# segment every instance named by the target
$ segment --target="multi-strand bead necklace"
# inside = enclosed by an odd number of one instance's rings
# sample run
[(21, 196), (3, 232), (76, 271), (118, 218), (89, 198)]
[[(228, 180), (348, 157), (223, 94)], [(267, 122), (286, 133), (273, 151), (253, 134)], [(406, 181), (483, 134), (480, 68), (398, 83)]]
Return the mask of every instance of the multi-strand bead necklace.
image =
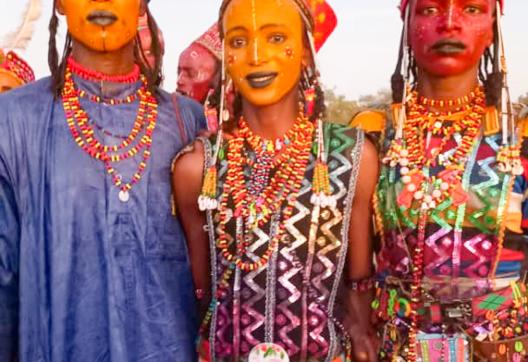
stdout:
[[(286, 133), (284, 137), (274, 142), (263, 139), (251, 131), (246, 122), (242, 119), (235, 137), (229, 140), (227, 156), (228, 169), (222, 199), (219, 210), (219, 230), (217, 244), (223, 257), (240, 269), (246, 271), (251, 271), (266, 265), (271, 255), (277, 248), (284, 234), (285, 223), (291, 215), (302, 183), (309, 159), (312, 145), (315, 126), (303, 117), (299, 116), (291, 130)], [(280, 211), (280, 220), (277, 231), (271, 238), (267, 250), (255, 261), (243, 260), (249, 243), (247, 231), (262, 226), (270, 221)], [(230, 243), (226, 230), (231, 211), (228, 204), (229, 200), (233, 200), (234, 206), (233, 217), (242, 218), (244, 222), (243, 235), (237, 235), (236, 254), (230, 250)], [(255, 155), (253, 162), (247, 158), (245, 150), (248, 146)], [(246, 166), (253, 168), (248, 181), (244, 171)]]
[[(140, 74), (137, 64), (131, 74), (120, 76), (110, 76), (97, 72), (85, 69), (69, 57), (66, 69), (65, 82), (62, 94), (63, 105), (68, 125), (75, 142), (90, 156), (104, 163), (106, 171), (112, 178), (113, 184), (120, 189), (119, 198), (122, 202), (127, 202), (130, 197), (129, 191), (141, 180), (151, 154), (152, 137), (157, 121), (157, 100), (148, 89), (145, 77)], [(111, 145), (103, 144), (98, 140), (90, 118), (79, 102), (79, 96), (86, 96), (85, 92), (77, 90), (73, 78), (73, 74), (90, 81), (124, 83), (133, 83), (141, 80), (142, 84), (136, 94), (139, 101), (139, 106), (135, 122), (129, 135), (123, 138), (119, 144)], [(136, 171), (128, 182), (124, 182), (121, 175), (120, 176), (113, 165), (136, 156), (142, 151), (142, 158)], [(114, 104), (133, 103), (132, 97), (124, 100), (103, 100), (108, 104)], [(103, 99), (97, 96), (91, 96), (90, 101), (101, 103)], [(105, 134), (109, 133), (103, 130)]]
[[(398, 205), (410, 208), (416, 201), (419, 208), (425, 210), (433, 209), (447, 199), (452, 198), (453, 204), (458, 205), (466, 201), (467, 196), (461, 185), (462, 174), (466, 162), (480, 132), (481, 124), (485, 106), (484, 95), (481, 89), (477, 89), (472, 103), (464, 106), (458, 115), (447, 115), (440, 112), (430, 113), (416, 101), (416, 93), (412, 96), (407, 105), (408, 109), (407, 119), (404, 125), (405, 142), (393, 142), (387, 155), (383, 161), (392, 167), (400, 166), (400, 173), (405, 186), (398, 196)], [(460, 143), (449, 157), (443, 157), (441, 153), (456, 133), (463, 134)], [(446, 168), (436, 176), (429, 176), (426, 169), (437, 164)], [(433, 148), (428, 145), (431, 138), (441, 136), (440, 142)]]

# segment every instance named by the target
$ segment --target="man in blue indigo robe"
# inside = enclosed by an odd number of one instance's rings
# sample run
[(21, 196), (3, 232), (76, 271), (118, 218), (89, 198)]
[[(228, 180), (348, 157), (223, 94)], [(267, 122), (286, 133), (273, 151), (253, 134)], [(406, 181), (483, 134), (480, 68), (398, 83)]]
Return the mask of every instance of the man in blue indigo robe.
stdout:
[[(161, 79), (159, 43), (153, 35), (154, 66), (149, 66), (137, 40), (137, 19), (147, 12), (151, 34), (157, 34), (157, 28), (144, 0), (55, 0), (51, 22), (49, 60), (52, 76), (0, 96), (0, 362), (70, 361), (75, 362), (193, 361), (196, 326), (193, 287), (184, 238), (180, 225), (171, 212), (170, 168), (173, 157), (206, 124), (199, 104), (184, 97), (173, 98), (158, 88)], [(69, 26), (64, 56), (59, 60), (55, 42), (59, 14), (64, 15)]]

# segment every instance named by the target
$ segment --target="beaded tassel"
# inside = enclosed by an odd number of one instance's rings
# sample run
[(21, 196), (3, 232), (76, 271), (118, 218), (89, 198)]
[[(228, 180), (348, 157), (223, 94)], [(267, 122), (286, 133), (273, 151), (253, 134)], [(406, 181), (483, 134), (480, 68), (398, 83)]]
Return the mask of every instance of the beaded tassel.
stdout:
[(315, 95), (316, 97), (315, 90), (315, 89), (312, 85), (311, 87), (307, 89), (304, 91), (305, 107), (305, 112), (307, 117), (309, 118), (313, 115), (315, 106)]
[(211, 166), (206, 170), (202, 187), (201, 193), (198, 200), (199, 208), (202, 211), (211, 210), (215, 210), (218, 206), (218, 202), (216, 199), (217, 173), (216, 166)]
[(310, 201), (313, 205), (323, 207), (323, 208), (328, 207), (334, 208), (336, 205), (336, 198), (332, 195), (330, 183), (329, 170), (328, 166), (324, 157), (324, 138), (322, 122), (319, 119), (318, 123), (317, 146), (317, 159), (314, 171), (312, 183), (312, 195)]
[(521, 161), (520, 156), (520, 145), (503, 145), (499, 150), (497, 156), (498, 168), (500, 172), (507, 173), (511, 173), (516, 176), (524, 174), (524, 168)]
[(219, 203), (218, 203), (216, 190), (217, 184), (217, 172), (216, 165), (223, 140), (223, 134), (222, 127), (223, 123), (229, 121), (230, 117), (229, 111), (225, 107), (226, 88), (231, 84), (226, 82), (225, 59), (224, 55), (225, 49), (225, 40), (222, 41), (221, 68), (221, 90), (219, 111), (209, 106), (209, 99), (212, 94), (211, 90), (208, 94), (205, 109), (205, 114), (208, 125), (208, 130), (213, 131), (215, 127), (218, 131), (211, 164), (206, 170), (200, 195), (198, 199), (198, 204), (200, 211), (213, 210), (218, 209)]

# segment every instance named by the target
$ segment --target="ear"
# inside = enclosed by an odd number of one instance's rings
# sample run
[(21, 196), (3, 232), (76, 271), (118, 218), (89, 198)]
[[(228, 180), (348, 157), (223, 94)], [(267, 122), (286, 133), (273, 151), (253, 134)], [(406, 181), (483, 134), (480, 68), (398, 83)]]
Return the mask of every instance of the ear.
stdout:
[[(149, 0), (141, 0), (140, 5), (140, 16), (144, 16), (147, 10), (148, 6), (147, 1)], [(58, 0), (60, 1), (62, 0)]]
[(55, 3), (55, 8), (57, 12), (61, 15), (65, 15), (65, 11), (63, 1), (65, 0), (56, 0)]

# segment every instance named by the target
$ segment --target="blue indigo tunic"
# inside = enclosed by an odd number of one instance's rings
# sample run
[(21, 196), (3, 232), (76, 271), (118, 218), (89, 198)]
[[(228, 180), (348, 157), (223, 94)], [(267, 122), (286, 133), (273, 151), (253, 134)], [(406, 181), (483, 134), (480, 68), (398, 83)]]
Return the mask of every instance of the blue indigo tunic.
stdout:
[[(102, 162), (92, 158), (77, 145), (68, 127), (61, 99), (54, 100), (48, 78), (0, 96), (0, 361), (40, 362), (63, 361), (88, 362), (193, 361), (196, 326), (193, 287), (182, 228), (171, 212), (171, 160), (187, 141), (193, 140), (198, 130), (206, 126), (199, 104), (183, 97), (178, 97), (179, 121), (170, 95), (164, 92), (159, 95), (158, 121), (153, 136), (152, 155), (141, 181), (134, 186), (126, 203), (119, 201), (119, 191), (106, 171)], [(136, 117), (138, 101), (128, 104), (108, 105), (81, 98), (81, 104), (90, 117), (98, 138), (106, 144), (116, 144), (131, 131)], [(90, 93), (111, 98), (123, 98), (136, 92), (140, 84), (110, 84), (101, 89), (99, 84), (75, 78), (76, 86)], [(130, 180), (142, 158), (141, 152), (136, 157), (113, 165), (126, 181)]]

